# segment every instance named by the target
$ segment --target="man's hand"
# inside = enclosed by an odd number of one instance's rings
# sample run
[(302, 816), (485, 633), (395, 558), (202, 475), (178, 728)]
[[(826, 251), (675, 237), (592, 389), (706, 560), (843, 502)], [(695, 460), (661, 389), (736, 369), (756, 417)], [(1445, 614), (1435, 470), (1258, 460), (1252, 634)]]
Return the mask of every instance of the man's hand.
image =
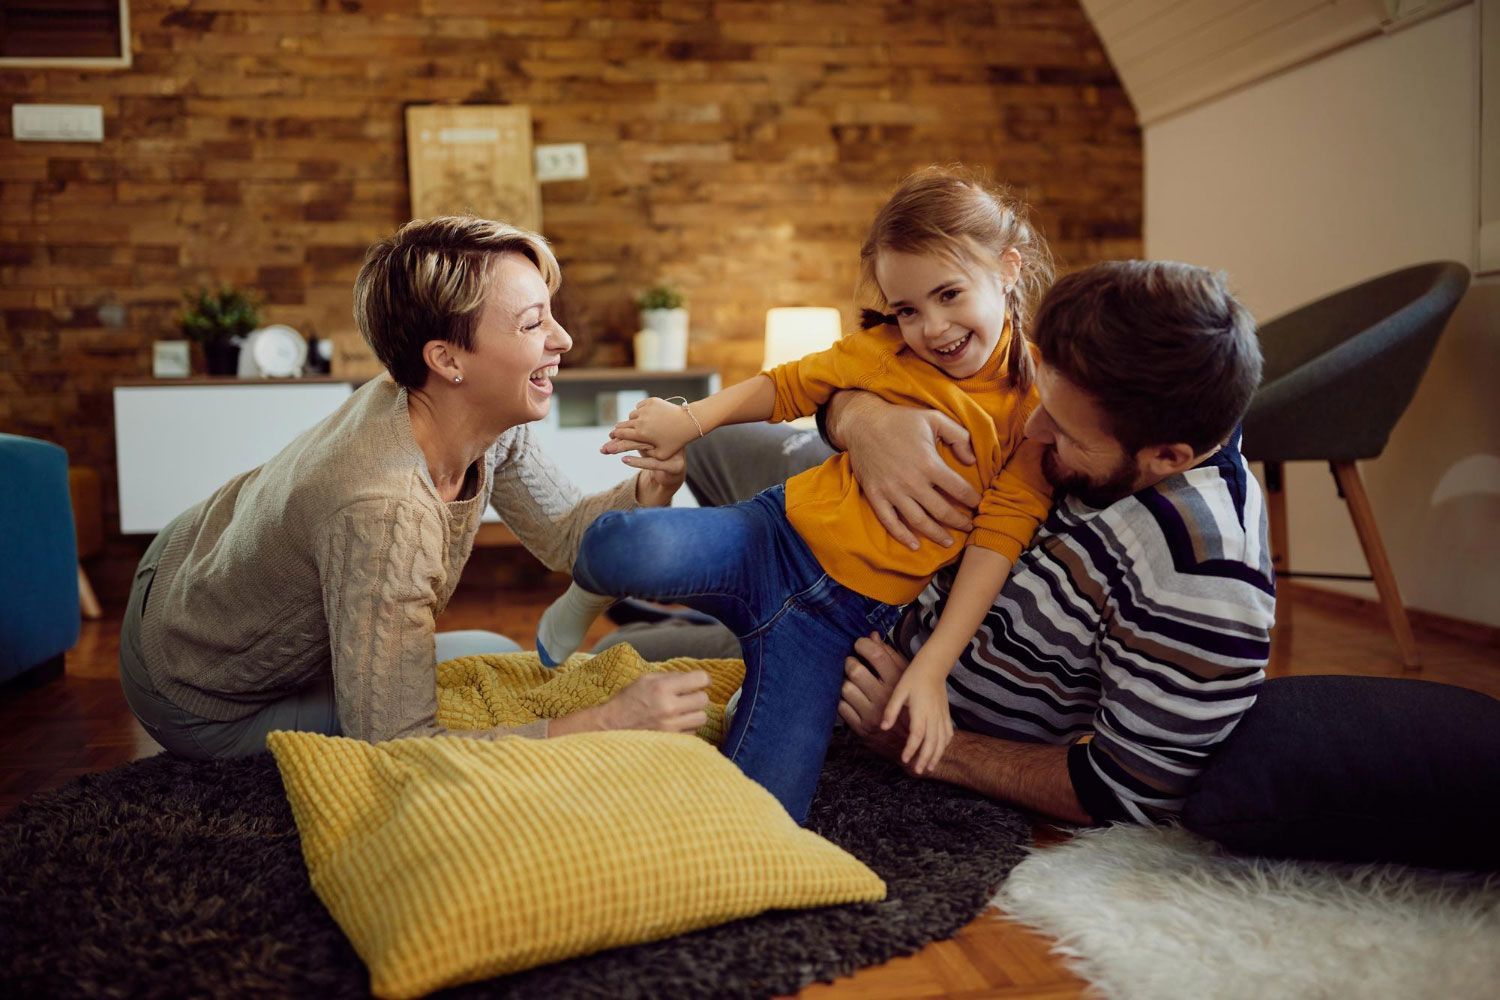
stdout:
[(901, 654), (881, 640), (877, 632), (856, 641), (854, 648), (857, 655), (846, 658), (845, 667), (846, 680), (842, 688), (839, 715), (870, 751), (886, 759), (900, 763), (902, 749), (908, 737), (904, 719), (888, 730), (881, 729), (881, 721), (890, 697), (908, 664)]
[(908, 737), (901, 752), (901, 762), (915, 775), (925, 775), (940, 761), (953, 737), (953, 725), (946, 694), (946, 680), (951, 664), (940, 664), (919, 652), (898, 681), (882, 715), (881, 728), (890, 732), (904, 707), (908, 717)]
[[(994, 799), (1011, 802), (1072, 823), (1092, 823), (1092, 818), (1083, 810), (1071, 783), (1067, 763), (1069, 746), (1025, 743), (960, 730), (942, 766), (925, 776), (968, 788)], [(909, 667), (904, 657), (873, 634), (855, 642), (855, 651), (863, 660), (847, 657), (839, 715), (870, 751), (898, 763), (909, 735), (900, 718), (890, 730), (881, 729), (881, 721), (896, 687)], [(908, 763), (904, 769), (915, 777), (915, 770)]]
[(632, 729), (691, 734), (706, 723), (709, 700), (706, 689), (710, 680), (705, 671), (693, 671), (687, 673), (663, 672), (644, 675), (602, 704), (554, 721), (549, 727), (549, 735), (558, 736), (581, 732)]
[(981, 499), (975, 488), (945, 463), (937, 450), (938, 441), (947, 444), (962, 463), (973, 464), (975, 460), (969, 434), (959, 423), (940, 413), (892, 404), (866, 392), (844, 392), (836, 395), (829, 409), (830, 435), (849, 452), (852, 472), (883, 527), (893, 538), (915, 551), (919, 546), (916, 532), (944, 546), (954, 543), (948, 529), (968, 532), (972, 527), (971, 513)]
[(637, 451), (643, 457), (667, 459), (679, 454), (687, 443), (699, 437), (698, 426), (683, 406), (653, 396), (639, 403), (625, 420), (619, 421), (609, 433), (610, 440), (600, 449), (603, 454), (614, 454), (626, 451)]

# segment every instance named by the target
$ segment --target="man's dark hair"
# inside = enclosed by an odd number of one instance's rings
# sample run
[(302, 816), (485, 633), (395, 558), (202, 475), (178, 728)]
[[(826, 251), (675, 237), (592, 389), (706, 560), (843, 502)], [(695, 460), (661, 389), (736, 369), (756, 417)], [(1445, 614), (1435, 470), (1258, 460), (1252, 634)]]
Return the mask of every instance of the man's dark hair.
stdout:
[(1146, 446), (1184, 442), (1201, 454), (1226, 440), (1242, 418), (1261, 377), (1262, 358), (1253, 317), (1228, 291), (1223, 274), (1183, 263), (1159, 261), (1117, 261), (1098, 264), (1058, 280), (1041, 301), (1033, 323), (1033, 337), (1046, 364), (1099, 402), (1115, 438), (1132, 454)]

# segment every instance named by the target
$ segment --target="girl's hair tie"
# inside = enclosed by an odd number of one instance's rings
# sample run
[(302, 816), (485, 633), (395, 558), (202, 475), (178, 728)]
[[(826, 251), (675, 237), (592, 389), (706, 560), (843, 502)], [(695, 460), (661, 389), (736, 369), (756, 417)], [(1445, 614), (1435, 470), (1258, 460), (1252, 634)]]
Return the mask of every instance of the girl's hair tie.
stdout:
[(881, 312), (877, 310), (867, 308), (862, 310), (861, 317), (861, 329), (866, 330), (885, 325), (898, 325), (898, 318), (894, 315)]

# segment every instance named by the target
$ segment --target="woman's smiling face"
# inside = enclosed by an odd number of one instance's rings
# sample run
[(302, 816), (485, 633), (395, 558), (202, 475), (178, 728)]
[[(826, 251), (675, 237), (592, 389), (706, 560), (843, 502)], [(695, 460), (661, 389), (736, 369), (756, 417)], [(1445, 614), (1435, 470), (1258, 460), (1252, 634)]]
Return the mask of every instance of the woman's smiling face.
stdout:
[(980, 371), (993, 354), (1003, 333), (1006, 319), (1005, 282), (1002, 275), (962, 266), (937, 254), (914, 254), (883, 250), (878, 254), (874, 268), (876, 280), (898, 322), (904, 342), (918, 356), (954, 379), (967, 378)]
[(556, 374), (561, 355), (572, 347), (571, 337), (551, 314), (549, 289), (535, 264), (521, 253), (504, 253), (490, 267), (488, 289), (473, 336), (473, 351), (458, 351), (466, 389), (489, 413), (504, 421), (507, 427), (538, 420), (548, 415), (553, 388), (552, 377)]

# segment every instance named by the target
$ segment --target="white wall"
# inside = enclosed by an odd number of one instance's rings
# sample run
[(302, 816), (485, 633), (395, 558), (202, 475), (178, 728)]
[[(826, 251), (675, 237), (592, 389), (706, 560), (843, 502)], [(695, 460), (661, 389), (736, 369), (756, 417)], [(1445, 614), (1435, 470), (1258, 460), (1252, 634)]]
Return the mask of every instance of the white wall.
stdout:
[[(1475, 268), (1478, 209), (1478, 81), (1477, 6), (1471, 4), (1394, 34), (1369, 40), (1145, 129), (1145, 250), (1149, 257), (1179, 259), (1226, 270), (1245, 303), (1263, 320), (1378, 273), (1425, 260), (1455, 259)], [(1500, 276), (1477, 279), (1448, 327), (1422, 385), (1381, 458), (1362, 466), (1376, 516), (1407, 605), (1500, 627)], [(1300, 463), (1288, 467), (1290, 554), (1293, 569), (1361, 573), (1367, 570), (1348, 516), (1325, 465)], [(1336, 585), (1371, 597), (1372, 585)]]

